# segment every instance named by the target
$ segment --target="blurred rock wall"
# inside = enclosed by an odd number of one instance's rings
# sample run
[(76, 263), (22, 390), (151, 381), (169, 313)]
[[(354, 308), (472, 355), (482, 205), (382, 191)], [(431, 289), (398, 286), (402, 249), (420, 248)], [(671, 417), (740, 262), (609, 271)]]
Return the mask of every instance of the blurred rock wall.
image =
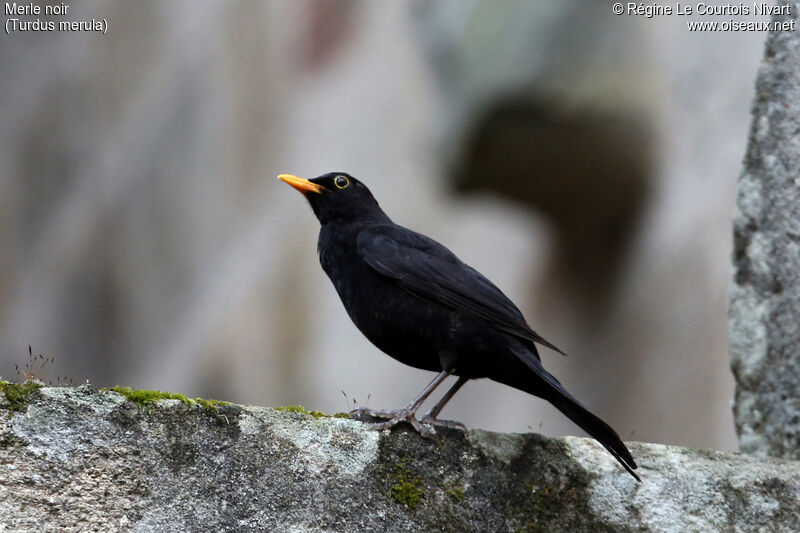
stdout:
[[(737, 382), (734, 407), (736, 425), (741, 451), (760, 455), (800, 459), (800, 328), (797, 323), (800, 312), (800, 151), (800, 37), (796, 32), (775, 32), (770, 34), (758, 77), (748, 146), (743, 169), (739, 179), (734, 226), (734, 268), (731, 289), (730, 316), (730, 338), (732, 365)], [(775, 18), (780, 21), (798, 21), (796, 12)]]
[[(315, 257), (317, 224), (303, 200), (273, 178), (282, 171), (309, 176), (343, 169), (365, 180), (393, 219), (440, 240), (492, 279), (521, 306), (533, 327), (570, 353), (566, 360), (544, 353), (545, 363), (575, 394), (628, 438), (722, 448), (736, 445), (729, 411), (732, 383), (727, 361), (725, 315), (735, 179), (744, 149), (752, 88), (764, 36), (756, 33), (689, 33), (681, 19), (615, 17), (603, 7), (576, 2), (232, 2), (86, 2), (70, 4), (74, 19), (107, 17), (109, 33), (18, 33), (0, 38), (0, 303), (0, 376), (14, 378), (14, 363), (25, 363), (27, 345), (57, 359), (44, 381), (68, 374), (77, 381), (162, 389), (252, 404), (302, 404), (335, 412), (356, 403), (388, 408), (404, 405), (429, 378), (380, 354), (351, 325)], [(489, 429), (575, 434), (577, 429), (541, 401), (486, 381), (467, 385), (443, 415)]]

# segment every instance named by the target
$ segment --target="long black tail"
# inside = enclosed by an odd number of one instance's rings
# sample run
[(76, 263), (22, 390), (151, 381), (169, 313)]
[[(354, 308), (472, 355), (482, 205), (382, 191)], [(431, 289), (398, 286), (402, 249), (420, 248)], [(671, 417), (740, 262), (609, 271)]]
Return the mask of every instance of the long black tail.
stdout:
[(641, 482), (640, 477), (633, 471), (638, 467), (629, 451), (616, 432), (605, 422), (582, 406), (561, 384), (558, 380), (543, 368), (537, 357), (535, 361), (525, 361), (525, 366), (532, 371), (535, 377), (529, 372), (521, 372), (509, 380), (509, 375), (503, 376), (507, 379), (494, 379), (529, 393), (547, 400), (577, 425), (600, 443), (637, 481)]

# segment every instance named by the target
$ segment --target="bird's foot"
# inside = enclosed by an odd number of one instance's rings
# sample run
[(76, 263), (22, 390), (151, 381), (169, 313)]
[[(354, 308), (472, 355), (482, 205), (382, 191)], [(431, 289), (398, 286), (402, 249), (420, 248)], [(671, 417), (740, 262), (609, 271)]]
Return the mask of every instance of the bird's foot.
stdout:
[(429, 438), (433, 438), (436, 433), (434, 428), (423, 425), (420, 421), (415, 418), (415, 411), (407, 409), (394, 412), (395, 416), (386, 421), (373, 424), (373, 427), (378, 430), (389, 429), (402, 422), (408, 422), (422, 437)]
[(378, 419), (389, 420), (401, 415), (406, 411), (404, 409), (391, 411), (383, 410), (377, 410), (365, 407), (360, 407), (349, 412), (351, 418), (359, 419), (365, 416)]
[(372, 427), (377, 430), (390, 429), (402, 422), (408, 422), (422, 437), (431, 438), (435, 435), (435, 429), (424, 426), (420, 421), (415, 418), (415, 411), (407, 408), (393, 411), (379, 410), (375, 410), (365, 407), (361, 407), (350, 412), (351, 417), (357, 419), (363, 418), (365, 415), (377, 419), (385, 420), (385, 422), (372, 423)]
[(438, 419), (429, 415), (427, 415), (422, 418), (421, 423), (435, 426), (439, 426), (444, 427), (466, 431), (467, 427), (463, 423), (456, 421)]

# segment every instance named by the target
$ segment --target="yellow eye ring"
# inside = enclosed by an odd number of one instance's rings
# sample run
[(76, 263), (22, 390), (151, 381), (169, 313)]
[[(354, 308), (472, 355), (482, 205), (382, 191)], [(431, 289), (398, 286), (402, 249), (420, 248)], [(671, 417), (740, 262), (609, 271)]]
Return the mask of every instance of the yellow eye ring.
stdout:
[(349, 186), (350, 182), (350, 180), (345, 176), (341, 175), (337, 175), (334, 179), (333, 182), (335, 186), (339, 189), (343, 189)]

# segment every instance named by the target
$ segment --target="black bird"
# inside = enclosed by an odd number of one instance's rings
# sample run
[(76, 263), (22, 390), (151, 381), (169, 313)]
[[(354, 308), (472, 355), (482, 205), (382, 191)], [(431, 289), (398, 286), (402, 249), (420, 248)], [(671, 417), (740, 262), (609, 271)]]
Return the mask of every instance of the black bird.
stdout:
[[(470, 379), (488, 378), (547, 400), (606, 448), (637, 481), (635, 461), (615, 431), (579, 403), (542, 365), (535, 343), (562, 352), (531, 329), (516, 306), (490, 281), (436, 241), (394, 223), (384, 212), (366, 186), (349, 174), (334, 172), (309, 180), (286, 174), (277, 177), (304, 194), (321, 225), (318, 241), (318, 252), (321, 265), (333, 284), (354, 324), (379, 349), (402, 363), (438, 374), (410, 405), (398, 411), (360, 410), (385, 421), (376, 426), (387, 429), (405, 420), (424, 436), (432, 435), (423, 423), (463, 426), (457, 423), (437, 420), (437, 416), (456, 392)], [(420, 422), (415, 417), (416, 411), (434, 389), (450, 375), (458, 376), (457, 382)]]

